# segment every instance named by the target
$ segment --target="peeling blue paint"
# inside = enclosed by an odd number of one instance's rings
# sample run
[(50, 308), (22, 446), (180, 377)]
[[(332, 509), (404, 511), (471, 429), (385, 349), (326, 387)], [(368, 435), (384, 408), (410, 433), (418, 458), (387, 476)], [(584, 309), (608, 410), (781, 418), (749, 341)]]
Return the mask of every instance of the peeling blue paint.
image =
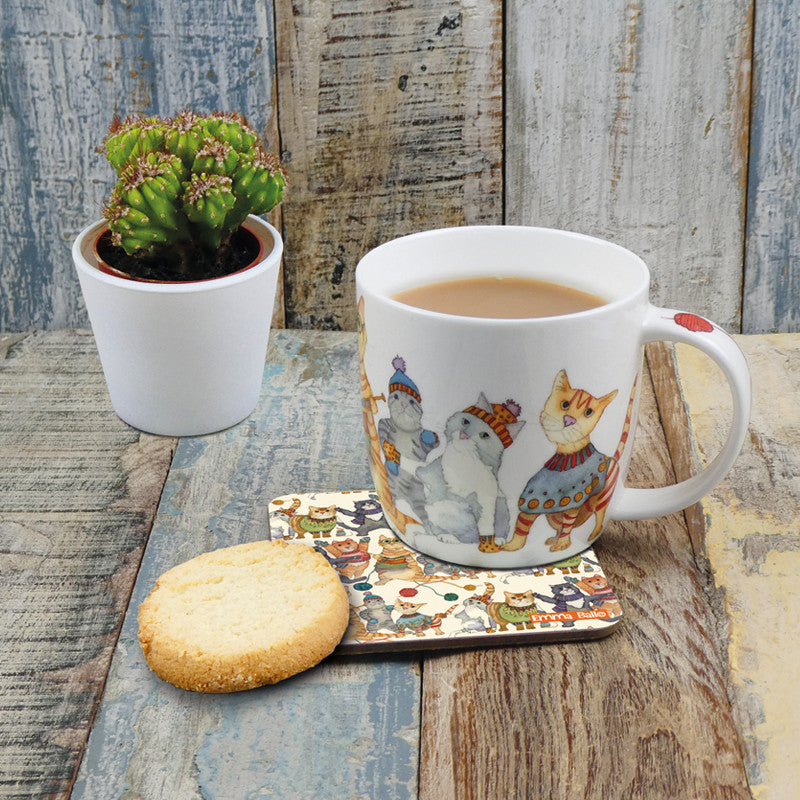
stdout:
[(750, 150), (747, 191), (746, 240), (743, 297), (742, 332), (749, 334), (800, 331), (800, 188), (797, 177), (800, 166), (800, 106), (797, 101), (798, 90), (797, 65), (800, 58), (800, 28), (796, 6), (792, 0), (774, 0), (757, 4), (754, 35), (754, 95), (751, 101)]
[(382, 681), (375, 681), (368, 687), (367, 700), (371, 727), (382, 734), (374, 744), (368, 758), (361, 760), (360, 781), (356, 789), (366, 797), (379, 797), (388, 800), (403, 800), (417, 797), (417, 756), (419, 745), (420, 711), (418, 699), (414, 694), (421, 691), (421, 678), (416, 664), (409, 664), (409, 668), (397, 674), (396, 665), (382, 665), (396, 668), (387, 670)]
[(173, 469), (187, 469), (194, 465), (207, 449), (208, 444), (207, 440), (201, 437), (187, 437), (180, 440), (174, 454), (172, 466)]
[[(274, 686), (233, 696), (226, 706), (222, 723), (208, 733), (195, 758), (200, 792), (204, 800), (229, 800), (233, 795), (247, 800), (266, 797), (332, 799), (355, 797), (406, 800), (416, 797), (416, 750), (413, 732), (418, 729), (419, 674), (415, 663), (363, 664), (335, 661), (328, 665)], [(397, 730), (412, 729), (411, 737), (397, 737)]]
[[(352, 334), (324, 338), (328, 345), (324, 358), (331, 367), (308, 381), (301, 380), (312, 360), (322, 359), (315, 333), (275, 332), (270, 356), (274, 381), (266, 382), (261, 404), (249, 420), (222, 433), (180, 441), (122, 627), (105, 694), (92, 731), (73, 797), (77, 800), (147, 796), (189, 796), (214, 800), (279, 798), (373, 798), (404, 800), (416, 797), (421, 684), (417, 657), (333, 659), (275, 686), (229, 695), (201, 695), (176, 689), (150, 673), (138, 643), (137, 609), (164, 570), (208, 549), (266, 536), (268, 500), (290, 491), (309, 490), (311, 482), (345, 488), (368, 485), (369, 475), (363, 434), (357, 388), (356, 341)], [(216, 483), (207, 496), (200, 490), (213, 479)], [(186, 782), (196, 781), (187, 795)]]
[(145, 0), (123, 3), (100, 3), (90, 0), (67, 4), (40, 3), (6, 0), (3, 4), (0, 64), (0, 171), (4, 177), (4, 192), (0, 208), (0, 250), (3, 254), (3, 290), (0, 294), (0, 330), (14, 331), (44, 328), (89, 327), (70, 253), (71, 237), (101, 215), (101, 198), (113, 187), (113, 172), (95, 148), (101, 141), (114, 114), (143, 113), (171, 115), (190, 105), (203, 112), (219, 109), (241, 111), (265, 137), (268, 149), (278, 151), (274, 133), (264, 127), (274, 119), (275, 34), (272, 3), (248, 0), (231, 3), (208, 0), (185, 2)]

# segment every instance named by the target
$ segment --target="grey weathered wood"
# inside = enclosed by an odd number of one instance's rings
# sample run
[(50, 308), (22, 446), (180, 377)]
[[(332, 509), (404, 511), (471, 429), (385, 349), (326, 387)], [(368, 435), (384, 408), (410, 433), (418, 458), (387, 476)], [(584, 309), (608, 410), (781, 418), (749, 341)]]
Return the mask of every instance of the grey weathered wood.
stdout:
[[(650, 342), (646, 348), (646, 355), (654, 386), (655, 397), (669, 452), (670, 459), (678, 482), (687, 479), (697, 472), (697, 467), (689, 446), (688, 439), (690, 425), (675, 370), (674, 359), (674, 345), (669, 342)], [(685, 520), (695, 557), (699, 561), (703, 559), (703, 542), (706, 527), (701, 505), (697, 503), (682, 511)]]
[(60, 332), (0, 337), (0, 698), (0, 798), (66, 797), (82, 754), (139, 563), (170, 463), (175, 440), (142, 434), (119, 421), (111, 408), (93, 339), (87, 332)]
[(347, 489), (369, 485), (365, 438), (362, 430), (355, 337), (351, 334), (282, 332), (272, 334), (261, 404), (250, 419), (221, 434), (180, 440), (134, 590), (100, 708), (72, 797), (76, 799), (241, 797), (322, 798), (359, 797), (416, 798), (420, 678), (417, 658), (331, 659), (311, 671), (271, 687), (230, 695), (203, 695), (179, 690), (155, 677), (146, 666), (137, 639), (137, 609), (163, 570), (213, 548), (268, 537), (268, 501), (289, 492)]
[(281, 137), (292, 186), (282, 207), (286, 234), (287, 318), (289, 326), (355, 330), (354, 268), (363, 254), (380, 242), (416, 230), (449, 225), (502, 221), (502, 38), (500, 1), (475, 3), (443, 1), (389, 4), (375, 0), (334, 0), (324, 2), (277, 0), (278, 78)]
[(506, 222), (567, 228), (612, 239), (640, 254), (653, 270), (653, 299), (659, 304), (702, 312), (731, 330), (739, 330), (744, 195), (746, 178), (751, 26), (751, 0), (669, 3), (658, 0), (618, 0), (602, 3), (573, 3), (568, 0), (516, 1), (506, 4)]
[[(64, 3), (9, 0), (3, 4), (3, 46), (0, 50), (0, 331), (83, 326), (87, 319), (69, 255), (69, 240), (97, 215), (111, 183), (111, 173), (95, 149), (113, 112), (171, 113), (185, 105), (241, 109), (275, 149), (284, 144), (292, 185), (286, 201), (287, 305), (291, 326), (352, 327), (352, 269), (362, 253), (379, 241), (411, 230), (465, 222), (522, 222), (571, 228), (610, 237), (642, 254), (653, 269), (655, 301), (705, 313), (734, 331), (798, 330), (797, 305), (797, 77), (800, 30), (797, 11), (789, 0), (718, 0), (673, 4), (650, 0), (625, 0), (577, 5), (566, 0), (522, 1), (488, 3), (379, 4), (337, 0), (274, 2), (205, 0), (103, 4), (81, 0)], [(750, 125), (751, 49), (756, 61)]]
[(743, 333), (751, 333), (800, 331), (800, 184), (798, 177), (800, 166), (800, 79), (797, 72), (800, 61), (800, 9), (790, 0), (772, 0), (757, 3), (755, 17), (753, 114), (751, 127), (748, 193), (746, 265), (744, 277)]
[[(716, 648), (715, 620), (705, 600), (704, 586), (681, 514), (654, 520), (612, 523), (595, 549), (625, 611), (621, 626), (610, 637), (595, 642), (459, 653), (428, 658), (424, 663), (423, 734), (421, 746), (420, 797), (426, 800), (489, 800), (642, 798), (750, 799), (750, 794), (726, 688), (725, 662)], [(675, 481), (650, 382), (645, 379), (629, 477), (631, 485), (656, 486)]]
[(216, 0), (120, 3), (97, 3), (92, 0), (35, 3), (30, 0), (3, 2), (3, 45), (0, 51), (0, 170), (3, 191), (0, 197), (0, 293), (0, 330), (86, 326), (87, 320), (69, 249), (75, 233), (100, 216), (101, 202), (113, 185), (113, 172), (94, 148), (101, 142), (112, 115), (139, 112), (172, 114), (189, 105), (201, 110), (240, 110), (261, 133), (271, 149), (278, 149), (277, 120), (274, 110), (274, 39), (272, 2), (241, 0), (235, 3)]

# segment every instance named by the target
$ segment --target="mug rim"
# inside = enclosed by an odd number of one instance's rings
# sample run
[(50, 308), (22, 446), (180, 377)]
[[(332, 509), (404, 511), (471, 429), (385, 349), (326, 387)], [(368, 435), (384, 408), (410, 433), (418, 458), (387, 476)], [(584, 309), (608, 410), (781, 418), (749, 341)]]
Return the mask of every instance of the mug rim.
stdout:
[[(383, 303), (408, 313), (443, 321), (454, 321), (485, 325), (523, 324), (540, 325), (564, 320), (581, 319), (611, 313), (643, 296), (648, 300), (650, 281), (650, 271), (642, 258), (632, 251), (617, 243), (595, 236), (562, 229), (521, 225), (471, 225), (444, 227), (415, 232), (390, 239), (367, 252), (358, 262), (355, 272), (355, 277), (358, 296), (367, 294)], [(635, 288), (618, 297), (586, 310), (557, 315), (530, 317), (486, 317), (448, 313), (426, 309), (396, 300), (389, 292), (382, 291), (370, 285), (377, 270), (373, 263), (376, 258), (397, 247), (421, 240), (469, 236), (481, 233), (495, 235), (505, 231), (529, 233), (567, 240), (578, 241), (616, 252), (639, 273), (634, 279)], [(459, 276), (446, 276), (440, 275), (411, 284), (406, 288), (413, 288), (461, 279)], [(466, 270), (461, 278), (472, 277)]]

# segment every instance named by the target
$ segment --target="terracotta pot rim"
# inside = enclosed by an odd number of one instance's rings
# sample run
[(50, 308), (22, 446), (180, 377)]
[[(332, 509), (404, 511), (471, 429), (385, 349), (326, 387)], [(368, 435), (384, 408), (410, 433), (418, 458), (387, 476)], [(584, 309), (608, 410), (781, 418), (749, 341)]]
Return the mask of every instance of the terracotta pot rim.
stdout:
[(259, 256), (250, 264), (228, 275), (189, 281), (154, 281), (133, 278), (108, 265), (108, 269), (102, 269), (95, 253), (96, 239), (108, 228), (105, 220), (98, 220), (90, 224), (79, 233), (72, 245), (73, 260), (79, 272), (87, 277), (134, 291), (168, 293), (202, 292), (215, 290), (247, 280), (266, 270), (276, 261), (280, 261), (283, 251), (283, 241), (281, 235), (272, 225), (262, 218), (250, 215), (243, 224), (259, 241)]
[(261, 261), (264, 256), (264, 240), (254, 232), (248, 224), (249, 220), (245, 220), (241, 227), (254, 236), (258, 244), (258, 252), (252, 261), (245, 266), (227, 274), (208, 278), (181, 280), (165, 280), (137, 277), (118, 269), (107, 262), (99, 255), (98, 246), (99, 240), (110, 233), (107, 225), (100, 230), (95, 237), (92, 246), (92, 251), (96, 260), (96, 266), (103, 273), (126, 280), (143, 283), (167, 285), (180, 285), (202, 283), (239, 274), (250, 269)]

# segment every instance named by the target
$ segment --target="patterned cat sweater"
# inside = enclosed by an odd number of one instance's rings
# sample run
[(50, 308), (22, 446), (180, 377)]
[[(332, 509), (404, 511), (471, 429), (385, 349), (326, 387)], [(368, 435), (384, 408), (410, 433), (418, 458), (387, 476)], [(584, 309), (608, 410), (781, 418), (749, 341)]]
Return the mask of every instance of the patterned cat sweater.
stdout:
[(568, 454), (557, 453), (548, 460), (543, 468), (530, 479), (520, 497), (519, 504), (520, 511), (535, 514), (547, 514), (579, 508), (590, 496), (602, 490), (605, 484), (609, 458), (598, 451), (590, 442), (586, 447), (576, 453)]
[(531, 622), (531, 614), (537, 613), (538, 609), (534, 603), (524, 606), (513, 606), (503, 601), (497, 609), (498, 616), (504, 621), (509, 623), (518, 624), (527, 623)]
[(440, 627), (442, 623), (441, 619), (422, 614), (418, 612), (403, 614), (397, 618), (396, 623), (397, 627), (402, 630), (422, 630), (428, 628), (435, 628)]

